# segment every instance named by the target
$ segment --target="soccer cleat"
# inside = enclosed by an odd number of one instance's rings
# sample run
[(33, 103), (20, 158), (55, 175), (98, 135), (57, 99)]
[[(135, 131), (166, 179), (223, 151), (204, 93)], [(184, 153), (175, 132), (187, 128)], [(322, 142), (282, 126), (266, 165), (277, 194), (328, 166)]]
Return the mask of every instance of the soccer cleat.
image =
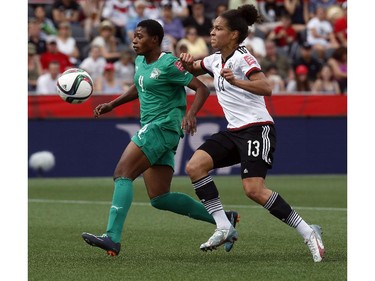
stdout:
[(207, 242), (201, 244), (200, 249), (203, 251), (211, 250), (210, 251), (214, 250), (219, 246), (223, 244), (227, 241), (229, 241), (233, 243), (237, 240), (238, 236), (237, 232), (232, 225), (229, 229), (216, 229), (213, 235), (209, 238)]
[(305, 244), (308, 246), (313, 257), (314, 262), (320, 262), (324, 259), (325, 251), (321, 236), (322, 236), (322, 229), (320, 226), (316, 225), (310, 225), (313, 231), (311, 235), (310, 234), (310, 238), (305, 240)]
[[(234, 229), (236, 227), (236, 223), (240, 221), (240, 215), (235, 211), (227, 211), (225, 212), (228, 218)], [(229, 252), (233, 248), (235, 240), (231, 240), (233, 241), (226, 241), (224, 244), (224, 248), (226, 252)]]
[(102, 236), (98, 236), (88, 233), (85, 232), (81, 235), (85, 242), (92, 246), (101, 248), (102, 249), (106, 251), (108, 255), (113, 256), (117, 256), (119, 253), (121, 248), (121, 244), (113, 242), (106, 234), (100, 235)]

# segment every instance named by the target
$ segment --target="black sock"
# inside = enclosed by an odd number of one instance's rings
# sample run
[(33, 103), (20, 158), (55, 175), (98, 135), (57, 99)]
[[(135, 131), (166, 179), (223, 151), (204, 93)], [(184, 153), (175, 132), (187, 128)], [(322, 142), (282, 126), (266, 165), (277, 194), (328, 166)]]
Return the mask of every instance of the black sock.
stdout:
[(205, 207), (209, 214), (211, 214), (217, 211), (223, 210), (222, 204), (221, 204), (218, 191), (215, 184), (212, 179), (213, 178), (209, 175), (193, 183), (194, 188), (197, 195), (200, 200)]
[(273, 215), (290, 226), (296, 228), (302, 220), (302, 219), (291, 207), (277, 192), (273, 192), (270, 197), (266, 203), (263, 207), (267, 209)]

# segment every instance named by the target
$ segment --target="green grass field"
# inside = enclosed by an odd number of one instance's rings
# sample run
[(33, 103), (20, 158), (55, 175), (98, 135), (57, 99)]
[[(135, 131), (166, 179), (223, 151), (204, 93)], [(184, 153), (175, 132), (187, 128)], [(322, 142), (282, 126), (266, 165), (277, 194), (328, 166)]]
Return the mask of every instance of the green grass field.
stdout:
[[(216, 251), (204, 253), (199, 250), (199, 246), (213, 233), (214, 225), (152, 208), (149, 203), (142, 179), (135, 181), (134, 202), (129, 212), (122, 236), (122, 247), (120, 255), (116, 257), (107, 256), (104, 251), (87, 245), (79, 235), (85, 231), (100, 235), (105, 229), (113, 188), (112, 178), (29, 179), (28, 198), (28, 280), (80, 280), (161, 280), (165, 281), (194, 280), (254, 280), (258, 281), (313, 280), (347, 280), (347, 176), (325, 175), (323, 176), (268, 176), (267, 181), (268, 187), (280, 193), (308, 223), (320, 224), (323, 228), (323, 237), (326, 250), (326, 259), (321, 263), (314, 263), (308, 249), (297, 232), (272, 216), (265, 210), (246, 198), (242, 190), (240, 177), (214, 177), (220, 192), (225, 209), (234, 209), (240, 212), (241, 220), (237, 227), (239, 239), (230, 253), (226, 253), (222, 247)], [(184, 192), (196, 197), (187, 177), (176, 177), (173, 181), (172, 190)]]

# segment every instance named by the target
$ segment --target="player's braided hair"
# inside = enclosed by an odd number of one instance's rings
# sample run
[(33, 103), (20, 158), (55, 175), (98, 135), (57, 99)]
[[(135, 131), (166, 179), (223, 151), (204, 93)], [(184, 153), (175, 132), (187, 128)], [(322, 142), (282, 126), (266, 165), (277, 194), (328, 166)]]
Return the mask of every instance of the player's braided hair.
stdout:
[(258, 11), (254, 5), (244, 5), (237, 8), (238, 9), (233, 9), (226, 11), (219, 16), (227, 20), (228, 27), (233, 31), (237, 30), (239, 33), (238, 43), (241, 43), (248, 35), (248, 27), (256, 23), (261, 23), (261, 17)]

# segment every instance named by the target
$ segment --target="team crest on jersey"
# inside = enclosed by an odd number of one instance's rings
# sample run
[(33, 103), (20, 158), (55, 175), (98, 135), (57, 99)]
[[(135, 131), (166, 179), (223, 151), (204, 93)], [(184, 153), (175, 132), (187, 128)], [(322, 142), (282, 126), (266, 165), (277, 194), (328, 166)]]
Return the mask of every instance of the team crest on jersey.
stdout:
[(255, 63), (254, 57), (253, 59), (250, 55), (245, 55), (247, 56), (244, 56), (245, 61), (250, 65), (253, 65), (251, 64)]
[(150, 76), (151, 79), (158, 79), (161, 73), (161, 72), (158, 68), (154, 68), (151, 73)]
[(182, 61), (176, 61), (174, 64), (177, 69), (182, 72), (185, 72), (185, 70), (181, 62)]

